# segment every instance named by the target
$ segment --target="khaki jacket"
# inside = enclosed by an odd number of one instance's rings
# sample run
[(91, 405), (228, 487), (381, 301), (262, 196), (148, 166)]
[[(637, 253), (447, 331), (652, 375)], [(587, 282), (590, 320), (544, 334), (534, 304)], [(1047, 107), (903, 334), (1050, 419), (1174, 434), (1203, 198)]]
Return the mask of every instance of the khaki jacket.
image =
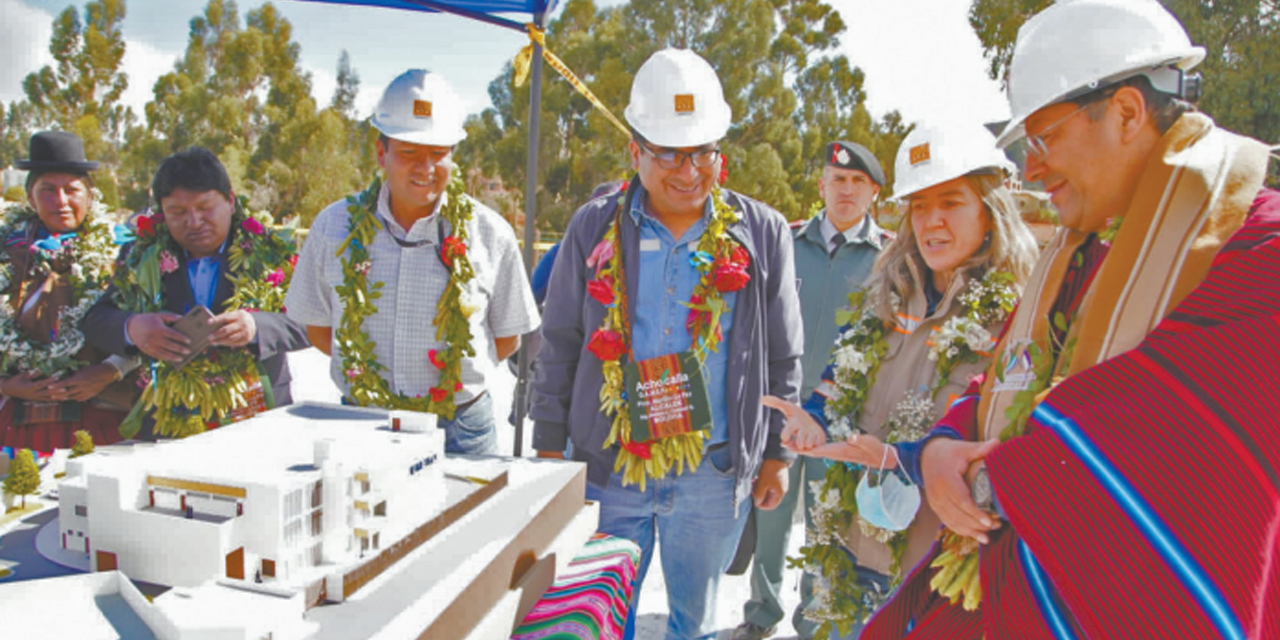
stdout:
[[(957, 300), (970, 281), (957, 272), (934, 313), (926, 318), (927, 303), (923, 291), (918, 287), (908, 302), (906, 314), (899, 314), (897, 327), (885, 337), (888, 349), (882, 361), (874, 384), (861, 411), (857, 425), (862, 431), (880, 438), (884, 438), (884, 426), (905, 396), (912, 391), (927, 393), (937, 379), (936, 363), (928, 359), (932, 334), (950, 318), (965, 311)], [(923, 498), (920, 509), (908, 530), (908, 546), (900, 569), (905, 574), (920, 560), (936, 538), (942, 524)], [(845, 543), (858, 559), (858, 564), (884, 574), (888, 574), (893, 557), (887, 545), (863, 536), (855, 519), (845, 537)], [(975, 363), (961, 363), (949, 374), (949, 380), (934, 397), (933, 421), (940, 419), (952, 401), (965, 391), (973, 377), (986, 370), (988, 358)], [(923, 282), (911, 264), (913, 282)], [(993, 336), (998, 335), (999, 326), (987, 327)]]

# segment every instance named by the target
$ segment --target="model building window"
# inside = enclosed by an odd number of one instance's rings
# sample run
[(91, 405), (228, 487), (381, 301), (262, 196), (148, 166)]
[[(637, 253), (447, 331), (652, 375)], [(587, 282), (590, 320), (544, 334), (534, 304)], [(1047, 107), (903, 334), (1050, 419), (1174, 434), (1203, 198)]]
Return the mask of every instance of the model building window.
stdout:
[(311, 495), (311, 508), (316, 508), (321, 506), (323, 494), (323, 481), (319, 480), (312, 486)]
[(87, 507), (83, 505), (75, 505), (74, 510), (75, 515), (79, 517), (87, 517)]
[(285, 545), (291, 547), (296, 545), (301, 537), (302, 529), (302, 524), (301, 519), (295, 519), (286, 525), (284, 533)]
[(285, 505), (285, 519), (287, 520), (298, 517), (302, 514), (302, 505), (303, 501), (301, 488), (291, 492), (286, 496)]
[(311, 514), (311, 536), (319, 536), (323, 533), (322, 510), (318, 509)]

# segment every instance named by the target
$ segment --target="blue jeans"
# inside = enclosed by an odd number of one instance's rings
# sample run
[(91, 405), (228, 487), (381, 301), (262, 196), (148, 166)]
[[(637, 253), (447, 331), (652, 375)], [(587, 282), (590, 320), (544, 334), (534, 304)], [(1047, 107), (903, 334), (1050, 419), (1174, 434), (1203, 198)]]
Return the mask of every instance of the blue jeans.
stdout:
[(483, 454), (490, 455), (498, 453), (497, 440), (493, 410), (492, 394), (486, 393), (469, 406), (456, 412), (453, 420), (439, 419), (438, 426), (446, 431), (446, 454)]
[(735, 478), (728, 448), (721, 447), (708, 453), (696, 471), (649, 481), (642, 492), (636, 484), (623, 488), (620, 473), (612, 474), (606, 487), (588, 484), (586, 498), (600, 503), (599, 531), (632, 540), (640, 546), (642, 555), (631, 602), (626, 638), (632, 638), (641, 587), (653, 555), (656, 538), (662, 542), (661, 561), (666, 582), (669, 616), (665, 640), (685, 640), (712, 638), (715, 634), (713, 617), (720, 579), (732, 559), (746, 521), (747, 504), (735, 510), (733, 504)]

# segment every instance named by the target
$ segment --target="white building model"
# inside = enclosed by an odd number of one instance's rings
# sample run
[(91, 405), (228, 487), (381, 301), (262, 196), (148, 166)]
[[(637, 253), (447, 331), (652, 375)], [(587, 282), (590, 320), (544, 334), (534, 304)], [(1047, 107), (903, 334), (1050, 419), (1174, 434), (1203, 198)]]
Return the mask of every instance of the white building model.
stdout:
[(134, 580), (176, 587), (197, 587), (213, 579), (243, 580), (272, 590), (305, 591), (307, 602), (343, 599), (343, 577), (363, 559), (400, 540), (442, 508), (446, 493), (439, 461), (443, 454), (443, 430), (393, 430), (385, 413), (332, 408), (348, 419), (313, 419), (302, 414), (319, 408), (303, 406), (298, 415), (283, 409), (184, 440), (122, 448), (102, 448), (95, 455), (67, 462), (67, 478), (59, 487), (61, 544), (64, 548), (89, 554), (91, 571), (119, 570)]

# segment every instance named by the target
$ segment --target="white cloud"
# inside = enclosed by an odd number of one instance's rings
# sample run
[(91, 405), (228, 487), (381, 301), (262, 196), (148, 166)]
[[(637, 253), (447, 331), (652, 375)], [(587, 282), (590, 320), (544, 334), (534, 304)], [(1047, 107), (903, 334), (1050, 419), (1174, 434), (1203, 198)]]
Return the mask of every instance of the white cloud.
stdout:
[(144, 105), (153, 98), (153, 87), (158, 78), (172, 70), (179, 55), (161, 51), (151, 45), (134, 40), (126, 40), (125, 54), (121, 66), (128, 77), (128, 87), (122, 97), (122, 101), (132, 108), (141, 121), (145, 119)]
[(52, 57), (48, 50), (48, 45), (52, 32), (52, 15), (26, 5), (17, 0), (0, 0), (0, 100), (7, 104), (25, 98), (22, 88), (22, 81), (29, 74), (52, 62)]
[(969, 3), (956, 0), (832, 0), (849, 29), (841, 36), (841, 51), (865, 72), (869, 111), (878, 116), (896, 108), (908, 123), (921, 120), (944, 122), (955, 120), (989, 122), (1008, 118), (1009, 110), (998, 82), (988, 78), (979, 40), (966, 19)]

